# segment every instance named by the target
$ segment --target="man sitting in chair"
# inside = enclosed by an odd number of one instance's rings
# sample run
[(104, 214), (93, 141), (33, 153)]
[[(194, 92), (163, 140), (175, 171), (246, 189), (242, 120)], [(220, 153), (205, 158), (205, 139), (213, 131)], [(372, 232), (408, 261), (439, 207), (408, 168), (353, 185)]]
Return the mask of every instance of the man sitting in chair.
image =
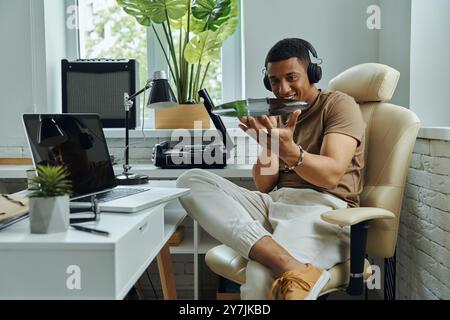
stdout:
[[(191, 189), (190, 194), (181, 198), (181, 203), (191, 217), (197, 220), (207, 232), (249, 260), (246, 270), (246, 283), (241, 286), (241, 299), (316, 299), (330, 277), (326, 269), (349, 258), (350, 230), (323, 222), (320, 217), (321, 213), (337, 209), (359, 206), (359, 194), (362, 189), (362, 177), (365, 125), (358, 105), (352, 97), (339, 92), (320, 91), (315, 85), (321, 78), (321, 67), (311, 62), (309, 52), (317, 59), (317, 54), (312, 45), (301, 39), (292, 38), (279, 41), (268, 53), (265, 64), (266, 69), (265, 86), (279, 98), (307, 101), (310, 106), (305, 112), (295, 111), (288, 119), (263, 116), (256, 118), (242, 118), (240, 127), (259, 142), (263, 149), (253, 168), (253, 176), (258, 191), (250, 191), (240, 187), (223, 178), (204, 170), (190, 170), (178, 178), (177, 186)], [(261, 139), (266, 134), (277, 137), (278, 148), (271, 147), (269, 139)], [(270, 174), (265, 171), (268, 167), (276, 167)]]

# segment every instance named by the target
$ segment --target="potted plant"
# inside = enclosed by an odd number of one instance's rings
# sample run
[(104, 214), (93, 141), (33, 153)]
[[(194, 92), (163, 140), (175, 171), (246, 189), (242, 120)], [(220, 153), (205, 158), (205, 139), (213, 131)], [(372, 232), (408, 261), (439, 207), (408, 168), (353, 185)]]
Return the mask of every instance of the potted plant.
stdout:
[[(219, 60), (224, 41), (236, 31), (239, 23), (238, 0), (116, 0), (127, 14), (134, 16), (140, 24), (151, 28), (159, 43), (169, 67), (169, 72), (175, 84), (178, 103), (184, 104), (199, 100), (198, 91), (203, 88), (211, 62)], [(174, 109), (156, 110), (154, 117), (158, 118), (158, 113), (164, 118), (176, 116), (179, 120), (185, 119), (194, 111), (194, 107), (180, 106), (178, 110)], [(197, 108), (202, 111), (203, 120), (206, 118), (209, 128), (209, 115), (201, 104)], [(196, 113), (195, 117), (201, 116)]]
[(31, 232), (40, 234), (62, 232), (66, 231), (69, 226), (70, 216), (69, 198), (72, 186), (65, 168), (61, 166), (37, 166), (37, 175), (30, 180), (29, 193), (30, 226)]

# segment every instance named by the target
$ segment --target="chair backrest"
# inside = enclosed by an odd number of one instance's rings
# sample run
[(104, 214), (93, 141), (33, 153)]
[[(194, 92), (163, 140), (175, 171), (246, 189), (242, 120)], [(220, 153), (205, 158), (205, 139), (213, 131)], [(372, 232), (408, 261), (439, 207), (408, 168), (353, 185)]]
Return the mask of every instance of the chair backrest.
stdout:
[(367, 243), (367, 251), (369, 255), (387, 258), (392, 257), (395, 251), (405, 184), (412, 152), (420, 125), (418, 117), (411, 111), (405, 108), (388, 103), (394, 94), (400, 75), (398, 71), (385, 65), (370, 63), (355, 66), (345, 71), (330, 81), (329, 89), (335, 91), (341, 91), (353, 97), (360, 106), (366, 125), (366, 140), (364, 178), (364, 186), (361, 196), (361, 206), (382, 208), (390, 211), (396, 215), (396, 219), (390, 220), (370, 220)]

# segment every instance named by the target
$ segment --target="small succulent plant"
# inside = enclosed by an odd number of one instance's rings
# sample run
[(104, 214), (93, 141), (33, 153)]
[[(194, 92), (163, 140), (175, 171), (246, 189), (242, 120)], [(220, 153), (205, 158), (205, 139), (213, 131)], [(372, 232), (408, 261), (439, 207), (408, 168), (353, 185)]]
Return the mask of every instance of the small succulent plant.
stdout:
[(72, 190), (72, 184), (68, 177), (68, 172), (64, 167), (60, 166), (37, 166), (37, 176), (31, 179), (30, 186), (28, 190), (31, 192), (28, 196), (31, 198), (45, 198), (62, 196), (67, 195), (71, 196)]

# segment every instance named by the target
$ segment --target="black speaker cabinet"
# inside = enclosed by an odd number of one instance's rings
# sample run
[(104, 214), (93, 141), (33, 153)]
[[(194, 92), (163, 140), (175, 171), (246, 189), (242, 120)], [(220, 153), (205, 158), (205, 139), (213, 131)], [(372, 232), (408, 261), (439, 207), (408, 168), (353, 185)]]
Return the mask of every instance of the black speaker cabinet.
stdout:
[[(136, 87), (139, 82), (138, 77), (138, 64), (136, 60), (75, 60), (74, 61), (62, 60), (62, 113), (96, 113), (100, 115), (102, 122), (104, 128), (125, 128), (125, 121), (124, 93), (128, 93), (130, 96), (136, 92)], [(136, 98), (133, 102), (133, 106), (130, 110), (130, 129), (136, 128), (137, 118), (139, 114), (137, 104), (139, 102)]]

